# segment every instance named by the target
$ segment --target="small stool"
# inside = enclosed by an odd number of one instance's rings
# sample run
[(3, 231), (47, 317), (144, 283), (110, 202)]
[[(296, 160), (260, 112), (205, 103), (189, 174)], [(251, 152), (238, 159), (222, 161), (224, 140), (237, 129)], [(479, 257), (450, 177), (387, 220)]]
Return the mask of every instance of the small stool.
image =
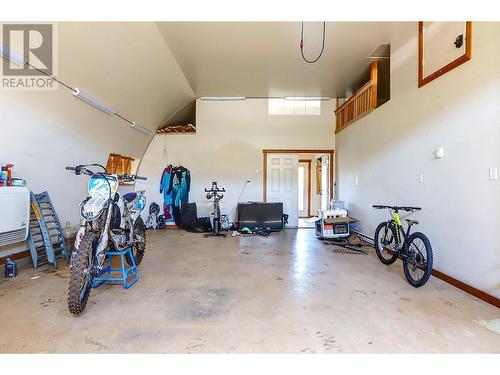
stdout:
[[(108, 251), (107, 255), (108, 257), (108, 264), (93, 280), (92, 288), (96, 288), (106, 282), (120, 282), (126, 290), (129, 288), (138, 280), (139, 274), (130, 246), (129, 248), (119, 251)], [(121, 266), (120, 268), (112, 268), (112, 260), (113, 256), (120, 256)], [(129, 267), (125, 267), (125, 256), (127, 253), (132, 261), (133, 265)], [(121, 274), (112, 276), (113, 272)], [(132, 276), (133, 277), (130, 281), (126, 281)]]

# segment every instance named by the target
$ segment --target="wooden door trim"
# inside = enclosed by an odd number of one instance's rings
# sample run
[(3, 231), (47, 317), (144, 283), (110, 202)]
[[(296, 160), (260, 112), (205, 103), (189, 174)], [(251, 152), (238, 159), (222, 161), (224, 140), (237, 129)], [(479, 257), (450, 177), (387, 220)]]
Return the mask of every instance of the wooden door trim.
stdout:
[(312, 188), (312, 169), (311, 171), (312, 164), (312, 160), (310, 159), (299, 159), (299, 164), (302, 163), (307, 163), (308, 165), (308, 195), (307, 193), (308, 201), (308, 206), (307, 215), (310, 219), (311, 215), (311, 211), (312, 193), (311, 194)]
[(329, 183), (330, 187), (329, 192), (330, 200), (333, 199), (334, 189), (333, 181), (334, 175), (334, 149), (263, 149), (263, 202), (267, 202), (267, 160), (268, 154), (304, 154), (308, 153), (319, 154), (329, 154), (329, 170), (330, 174), (329, 179)]

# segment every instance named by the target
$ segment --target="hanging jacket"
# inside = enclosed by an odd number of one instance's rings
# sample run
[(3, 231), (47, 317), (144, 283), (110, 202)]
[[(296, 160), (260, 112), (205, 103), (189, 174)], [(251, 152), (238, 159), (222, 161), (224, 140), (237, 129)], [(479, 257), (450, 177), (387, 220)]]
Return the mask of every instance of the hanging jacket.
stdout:
[(190, 174), (189, 170), (186, 169), (186, 170), (182, 172), (182, 176), (180, 188), (180, 200), (182, 204), (188, 203), (189, 201), (190, 180)]
[(186, 168), (182, 166), (178, 166), (173, 168), (171, 174), (172, 178), (171, 178), (169, 183), (168, 194), (172, 193), (172, 191), (175, 185), (179, 187), (183, 187), (187, 194), (190, 190), (190, 184), (191, 182), (190, 171)]
[(165, 205), (173, 203), (172, 202), (172, 197), (170, 189), (171, 184), (172, 180), (172, 175), (173, 167), (172, 165), (168, 165), (164, 170), (162, 174), (160, 185), (160, 193), (164, 193), (164, 203)]

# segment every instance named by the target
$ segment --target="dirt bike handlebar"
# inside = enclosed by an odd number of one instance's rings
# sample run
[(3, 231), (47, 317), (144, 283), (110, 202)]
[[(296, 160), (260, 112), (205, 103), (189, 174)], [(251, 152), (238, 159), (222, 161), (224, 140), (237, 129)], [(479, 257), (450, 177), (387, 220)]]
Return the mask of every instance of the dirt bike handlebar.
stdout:
[(130, 175), (124, 174), (126, 175), (118, 175), (118, 178), (121, 179), (129, 181), (142, 180), (147, 180), (147, 177), (140, 176), (136, 175)]
[[(104, 170), (104, 174), (108, 174), (106, 168), (103, 166), (99, 164), (89, 164), (87, 165), (77, 165), (76, 167), (66, 166), (65, 169), (69, 171), (75, 172), (76, 175), (85, 174), (92, 176), (90, 175), (97, 174), (86, 167), (92, 166), (96, 166), (101, 168)], [(136, 175), (129, 175), (125, 174), (123, 175), (118, 175), (118, 178), (121, 179), (129, 181), (142, 180), (147, 180), (147, 177), (140, 176)], [(98, 173), (101, 174), (102, 172)]]
[(108, 173), (106, 169), (103, 165), (94, 163), (93, 164), (81, 165), (77, 165), (76, 167), (66, 166), (65, 168), (66, 170), (75, 172), (76, 175), (79, 175), (83, 173), (89, 175), (97, 174), (96, 173), (86, 167), (90, 167), (94, 166), (99, 167), (103, 169), (105, 174), (107, 174)]

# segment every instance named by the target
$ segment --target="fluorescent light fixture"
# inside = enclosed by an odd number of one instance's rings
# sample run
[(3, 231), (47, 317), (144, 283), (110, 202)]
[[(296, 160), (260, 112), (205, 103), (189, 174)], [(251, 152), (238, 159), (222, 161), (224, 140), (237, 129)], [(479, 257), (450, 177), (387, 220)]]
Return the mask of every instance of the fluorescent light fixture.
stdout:
[(299, 97), (288, 96), (284, 97), (285, 100), (289, 100), (306, 101), (328, 101), (332, 98), (328, 97), (320, 96), (316, 97), (310, 96), (305, 96)]
[(200, 97), (201, 100), (212, 101), (241, 101), (246, 99), (246, 97), (244, 96), (203, 96), (205, 97)]
[(23, 55), (9, 49), (9, 48), (5, 47), (2, 45), (0, 45), (0, 54), (5, 58), (9, 60), (22, 67), (25, 65), (26, 61), (25, 57)]
[(75, 88), (73, 94), (76, 97), (82, 100), (109, 115), (114, 115), (115, 111), (99, 101), (91, 97), (87, 94), (83, 92), (78, 88)]
[(151, 135), (151, 131), (148, 129), (135, 122), (132, 122), (130, 125), (132, 128), (144, 134), (149, 136)]

